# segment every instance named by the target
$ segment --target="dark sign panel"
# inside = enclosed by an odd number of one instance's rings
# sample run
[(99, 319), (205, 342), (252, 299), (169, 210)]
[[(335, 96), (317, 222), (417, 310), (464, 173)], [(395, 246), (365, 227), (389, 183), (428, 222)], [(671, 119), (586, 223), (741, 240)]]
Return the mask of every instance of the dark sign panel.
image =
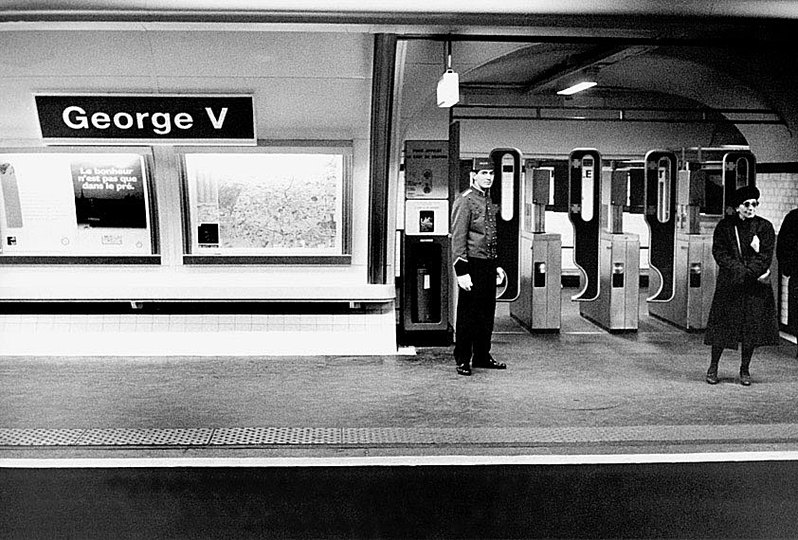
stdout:
[(253, 100), (252, 96), (123, 95), (36, 95), (35, 99), (42, 136), (45, 143), (56, 144), (130, 144), (134, 143), (157, 144), (256, 144)]

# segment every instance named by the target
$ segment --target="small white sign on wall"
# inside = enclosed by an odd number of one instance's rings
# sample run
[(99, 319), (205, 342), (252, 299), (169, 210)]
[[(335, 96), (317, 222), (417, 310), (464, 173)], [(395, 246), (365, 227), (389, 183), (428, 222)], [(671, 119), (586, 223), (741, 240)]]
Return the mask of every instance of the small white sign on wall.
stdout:
[(446, 236), (448, 233), (448, 200), (430, 200), (414, 199), (406, 201), (405, 224), (405, 234), (411, 236)]

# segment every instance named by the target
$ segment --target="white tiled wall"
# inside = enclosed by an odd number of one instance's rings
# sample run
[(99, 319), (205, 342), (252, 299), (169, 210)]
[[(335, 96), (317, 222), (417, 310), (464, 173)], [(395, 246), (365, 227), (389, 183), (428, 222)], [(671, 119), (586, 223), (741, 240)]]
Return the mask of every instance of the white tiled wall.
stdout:
[(757, 173), (757, 184), (761, 194), (761, 203), (759, 215), (771, 221), (778, 232), (784, 217), (788, 212), (798, 207), (798, 173)]
[[(786, 173), (757, 173), (757, 182), (761, 195), (761, 204), (759, 215), (771, 221), (778, 233), (785, 215), (790, 211), (798, 207), (798, 173)], [(787, 324), (788, 303), (787, 298), (787, 288), (788, 278), (782, 277), (779, 308), (779, 319), (782, 324)]]
[(343, 314), (127, 314), (78, 314), (70, 315), (10, 314), (0, 315), (0, 355), (35, 354), (62, 355), (144, 355), (148, 354), (173, 355), (302, 355), (329, 354), (396, 354), (395, 323), (392, 304), (372, 306), (362, 312)]

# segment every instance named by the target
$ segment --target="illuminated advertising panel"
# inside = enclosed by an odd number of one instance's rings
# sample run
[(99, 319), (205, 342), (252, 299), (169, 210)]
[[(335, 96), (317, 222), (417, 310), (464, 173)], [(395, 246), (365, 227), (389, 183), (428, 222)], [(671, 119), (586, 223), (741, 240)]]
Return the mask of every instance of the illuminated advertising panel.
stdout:
[(143, 155), (134, 153), (0, 153), (0, 249), (3, 255), (148, 255), (153, 253), (145, 160)]
[(278, 152), (250, 153), (191, 153), (185, 155), (185, 169), (191, 212), (192, 253), (242, 255), (340, 255), (344, 253), (344, 188), (347, 171), (345, 153), (335, 149), (321, 148), (317, 150), (282, 150)]

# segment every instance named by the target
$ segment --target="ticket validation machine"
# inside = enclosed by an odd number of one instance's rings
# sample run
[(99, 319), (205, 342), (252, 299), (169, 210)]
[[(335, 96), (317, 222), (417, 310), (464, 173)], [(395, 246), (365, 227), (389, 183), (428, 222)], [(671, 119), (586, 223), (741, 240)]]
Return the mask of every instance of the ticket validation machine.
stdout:
[(722, 161), (722, 175), (724, 199), (724, 206), (726, 215), (733, 215), (737, 210), (731, 206), (731, 201), (733, 200), (734, 192), (738, 189), (745, 186), (756, 186), (756, 160), (753, 154), (749, 151), (736, 151), (723, 154)]
[(599, 217), (601, 169), (601, 154), (595, 149), (575, 149), (570, 153), (569, 164), (568, 215), (574, 230), (574, 261), (580, 272), (580, 291), (572, 297), (572, 301), (591, 302), (597, 300), (599, 293), (599, 234), (600, 228)]
[(451, 342), (449, 280), (449, 202), (448, 141), (405, 141), (405, 220), (402, 241), (402, 307), (401, 326), (403, 334), (412, 340), (447, 344)]
[(704, 202), (704, 193), (707, 176), (704, 171), (684, 169), (677, 171), (677, 157), (671, 152), (654, 150), (646, 154), (646, 220), (651, 233), (650, 266), (654, 272), (651, 284), (652, 295), (647, 299), (649, 314), (685, 330), (694, 331), (705, 329), (715, 287), (716, 267), (712, 254), (712, 234), (700, 234), (700, 209)]
[(561, 254), (562, 242), (560, 234), (545, 232), (545, 210), (550, 201), (554, 170), (549, 167), (538, 167), (534, 160), (526, 160), (524, 179), (523, 222), (519, 260), (520, 282), (519, 298), (510, 305), (510, 315), (529, 331), (559, 331), (561, 326), (561, 275), (562, 259)]
[(639, 316), (639, 262), (640, 242), (638, 234), (623, 233), (623, 208), (627, 201), (630, 172), (628, 168), (608, 168), (601, 171), (601, 175), (595, 180), (598, 185), (599, 197), (596, 209), (600, 223), (597, 254), (598, 264), (598, 290), (594, 300), (580, 302), (580, 314), (605, 329), (613, 332), (628, 331), (637, 331)]
[(498, 266), (504, 270), (505, 275), (497, 288), (497, 301), (512, 302), (518, 298), (520, 282), (519, 259), (520, 231), (520, 195), (522, 159), (521, 152), (513, 148), (496, 148), (490, 152), (490, 158), (494, 164), (494, 181), (490, 190), (492, 202), (498, 206), (498, 212), (496, 217), (498, 246)]

